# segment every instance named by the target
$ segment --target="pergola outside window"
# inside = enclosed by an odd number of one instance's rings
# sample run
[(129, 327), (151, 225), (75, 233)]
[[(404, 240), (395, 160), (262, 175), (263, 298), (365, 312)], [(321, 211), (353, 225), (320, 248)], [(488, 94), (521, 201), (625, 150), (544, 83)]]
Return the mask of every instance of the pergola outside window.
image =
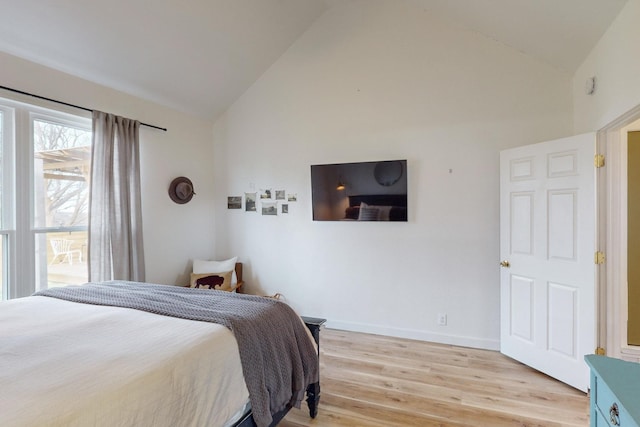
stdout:
[(34, 146), (33, 165), (34, 198), (33, 202), (36, 260), (36, 289), (49, 287), (85, 283), (87, 279), (87, 237), (90, 169), (91, 163), (91, 134), (90, 130), (58, 121), (50, 121), (37, 118), (32, 121)]

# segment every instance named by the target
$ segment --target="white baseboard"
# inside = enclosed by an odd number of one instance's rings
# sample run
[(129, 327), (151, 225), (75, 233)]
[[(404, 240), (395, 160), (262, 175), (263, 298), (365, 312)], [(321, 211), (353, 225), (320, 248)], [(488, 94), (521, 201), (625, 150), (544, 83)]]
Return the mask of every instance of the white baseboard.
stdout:
[(640, 347), (636, 346), (626, 346), (621, 349), (621, 353), (620, 358), (624, 360), (635, 362), (640, 362)]
[(362, 323), (328, 320), (326, 324), (327, 328), (389, 336), (453, 345), (474, 348), (499, 351), (500, 347), (500, 340), (494, 340), (477, 338), (446, 334), (436, 333), (429, 331), (401, 328), (396, 328)]

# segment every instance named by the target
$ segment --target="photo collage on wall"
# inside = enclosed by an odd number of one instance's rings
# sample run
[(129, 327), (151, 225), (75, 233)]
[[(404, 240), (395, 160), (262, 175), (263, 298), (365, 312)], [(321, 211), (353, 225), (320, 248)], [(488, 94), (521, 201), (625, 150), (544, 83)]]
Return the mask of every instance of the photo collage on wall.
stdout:
[[(264, 216), (270, 216), (285, 215), (290, 212), (290, 203), (297, 203), (297, 194), (287, 194), (285, 190), (262, 189), (258, 192), (244, 192), (244, 211), (260, 213)], [(243, 210), (243, 196), (228, 196), (228, 210)]]

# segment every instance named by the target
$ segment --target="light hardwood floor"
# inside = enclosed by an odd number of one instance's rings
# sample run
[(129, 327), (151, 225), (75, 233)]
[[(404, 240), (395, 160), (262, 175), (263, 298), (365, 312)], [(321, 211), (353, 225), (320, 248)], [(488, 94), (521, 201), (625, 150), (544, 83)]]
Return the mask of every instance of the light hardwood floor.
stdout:
[(329, 329), (323, 329), (321, 333), (321, 398), (318, 417), (310, 420), (305, 402), (300, 410), (293, 409), (279, 425), (283, 427), (318, 426), (425, 426), (458, 426), (489, 427), (512, 426), (589, 426), (587, 395), (496, 352)]

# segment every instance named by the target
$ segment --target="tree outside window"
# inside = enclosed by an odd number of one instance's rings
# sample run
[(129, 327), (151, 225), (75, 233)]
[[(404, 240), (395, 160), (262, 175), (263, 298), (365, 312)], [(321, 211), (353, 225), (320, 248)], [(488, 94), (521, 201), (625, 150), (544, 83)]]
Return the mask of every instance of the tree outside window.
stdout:
[(83, 283), (87, 281), (87, 236), (91, 155), (91, 130), (76, 125), (36, 118), (32, 123), (34, 150), (34, 194), (34, 224), (36, 231), (36, 276), (37, 288)]

